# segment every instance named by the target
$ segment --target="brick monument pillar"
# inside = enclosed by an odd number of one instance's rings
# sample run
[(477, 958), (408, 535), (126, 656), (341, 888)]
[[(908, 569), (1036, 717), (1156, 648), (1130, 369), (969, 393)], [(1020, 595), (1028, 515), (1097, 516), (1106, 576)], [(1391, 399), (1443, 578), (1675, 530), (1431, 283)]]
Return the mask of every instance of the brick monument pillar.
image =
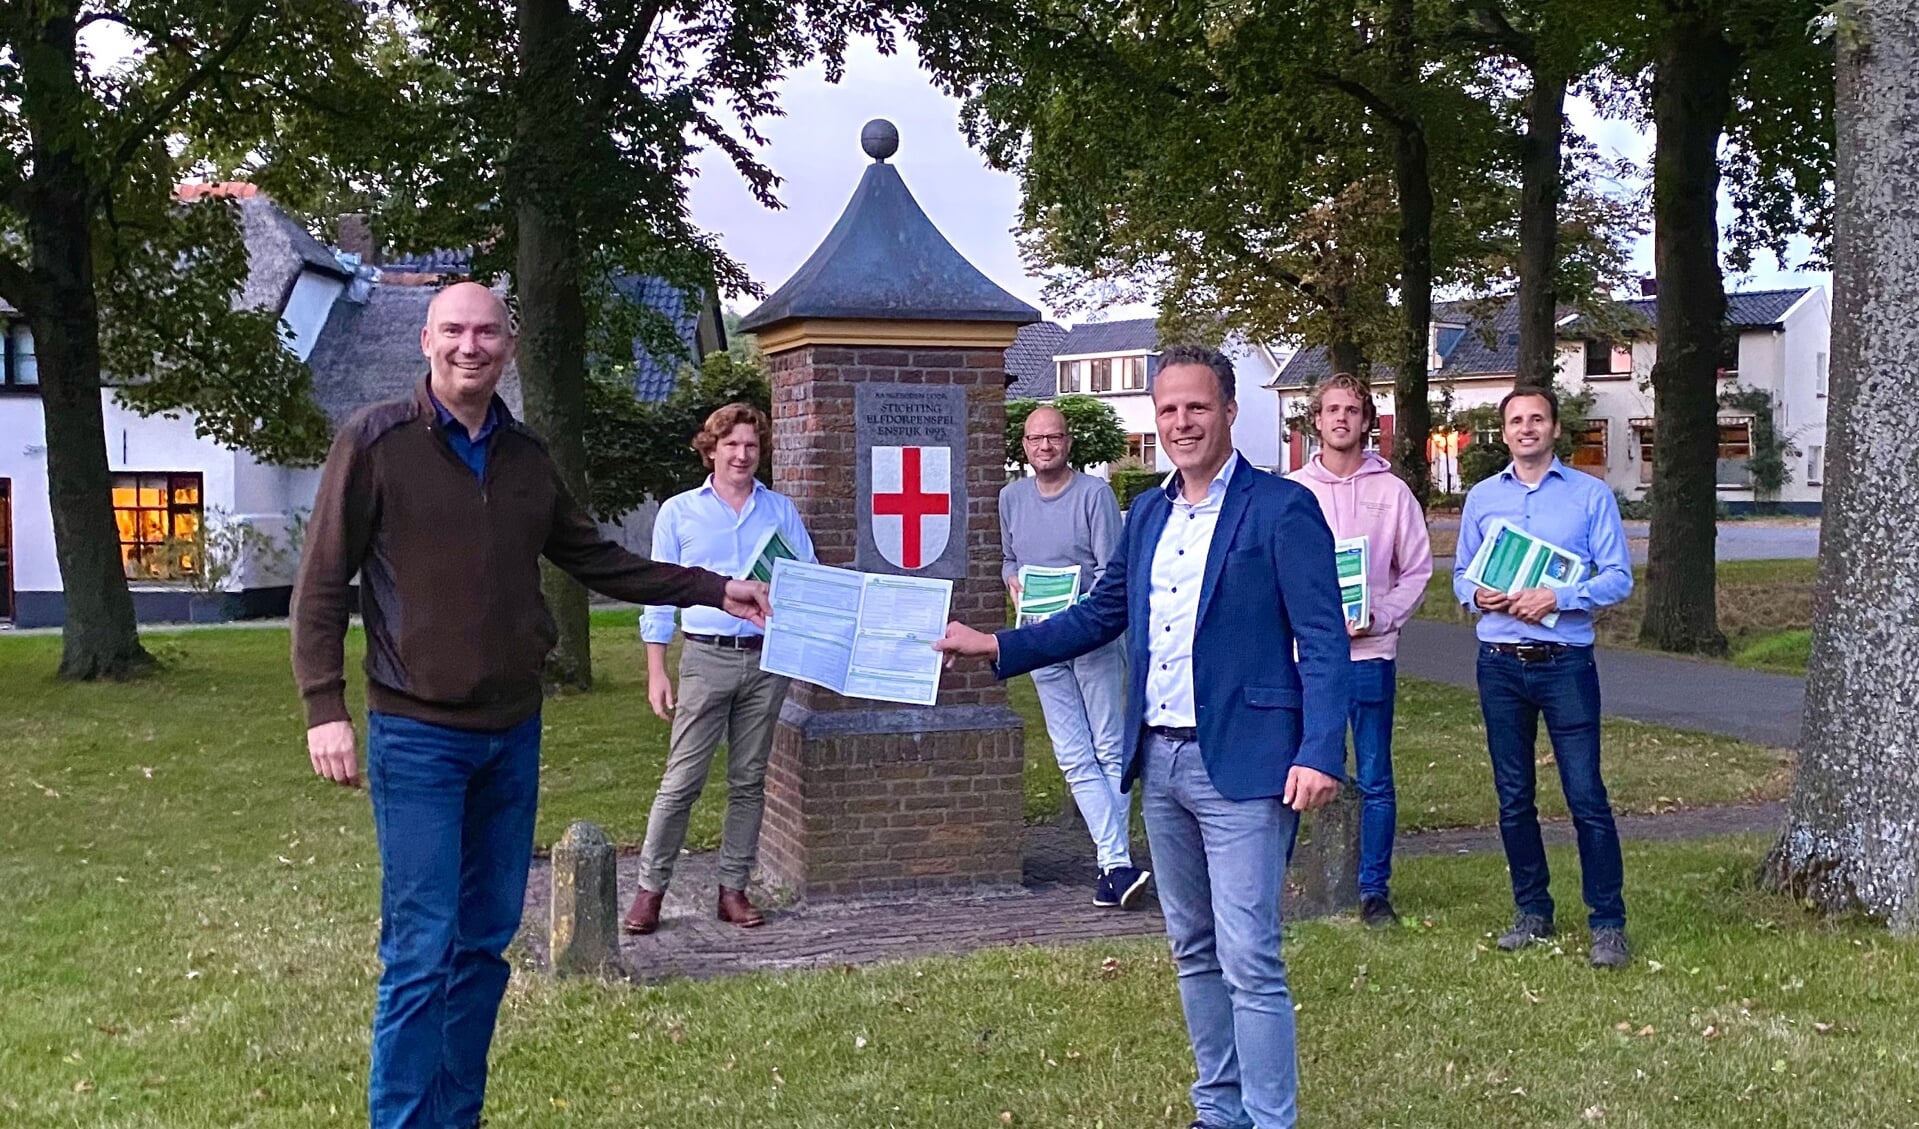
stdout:
[[(843, 215), (810, 259), (742, 323), (767, 355), (773, 383), (775, 486), (798, 506), (822, 564), (953, 580), (952, 617), (987, 631), (1005, 624), (997, 496), (1006, 479), (1004, 354), (1019, 326), (1039, 320), (1038, 312), (997, 286), (963, 258), (927, 218), (891, 164), (899, 136), (890, 122), (873, 121), (862, 132), (862, 146), (872, 159)], [(1017, 885), (1021, 873), (1023, 730), (1000, 685), (982, 664), (944, 672), (936, 706), (918, 707), (842, 697), (821, 687), (795, 682), (778, 725), (769, 771), (761, 857), (766, 879), (808, 897), (864, 896)]]

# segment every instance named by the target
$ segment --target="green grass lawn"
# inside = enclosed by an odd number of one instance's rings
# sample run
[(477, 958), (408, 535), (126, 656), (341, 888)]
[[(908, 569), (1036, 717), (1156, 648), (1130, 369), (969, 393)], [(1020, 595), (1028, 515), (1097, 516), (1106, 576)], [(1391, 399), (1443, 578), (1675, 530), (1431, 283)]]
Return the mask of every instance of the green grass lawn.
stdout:
[[(134, 685), (64, 685), (53, 680), (57, 638), (0, 639), (0, 916), (0, 1125), (341, 1127), (360, 1120), (377, 932), (377, 867), (366, 797), (311, 777), (279, 630), (225, 630), (149, 636), (167, 669)], [(1597, 1106), (1611, 1125), (1910, 1124), (1916, 1095), (1913, 952), (1862, 926), (1816, 926), (1745, 884), (1763, 844), (1744, 840), (1701, 847), (1628, 848), (1628, 895), (1644, 963), (1621, 977), (1598, 977), (1570, 953), (1499, 959), (1484, 940), (1506, 917), (1503, 868), (1497, 859), (1408, 859), (1397, 898), (1426, 924), (1382, 937), (1332, 922), (1299, 927), (1289, 951), (1299, 991), (1308, 1123), (1325, 1127), (1573, 1124)], [(515, 979), (502, 1026), (491, 1115), (494, 1125), (892, 1127), (1024, 1126), (1184, 1126), (1189, 1062), (1163, 945), (1137, 942), (1058, 950), (1018, 949), (864, 969), (637, 988)], [(663, 753), (664, 729), (645, 708), (629, 616), (609, 614), (596, 636), (600, 691), (550, 704), (539, 838), (549, 843), (571, 818), (592, 817), (628, 843), (639, 838)], [(1485, 821), (1492, 804), (1467, 695), (1414, 684), (1401, 697), (1401, 777), (1408, 822)], [(1710, 798), (1672, 780), (1777, 780), (1777, 754), (1641, 726), (1611, 732), (1608, 767), (1624, 806)], [(706, 799), (694, 835), (709, 844), (717, 831), (717, 795)], [(1576, 872), (1560, 856), (1561, 905), (1577, 905)]]
[[(1727, 635), (1732, 661), (1743, 666), (1803, 675), (1809, 650), (1813, 590), (1817, 564), (1812, 558), (1750, 561), (1723, 561), (1718, 563), (1718, 616), (1721, 629)], [(1643, 616), (1645, 567), (1635, 568), (1636, 587), (1627, 601), (1598, 615), (1595, 627), (1601, 646), (1638, 647), (1638, 629)], [(1418, 617), (1448, 622), (1470, 622), (1472, 618), (1454, 598), (1450, 571), (1433, 576)]]

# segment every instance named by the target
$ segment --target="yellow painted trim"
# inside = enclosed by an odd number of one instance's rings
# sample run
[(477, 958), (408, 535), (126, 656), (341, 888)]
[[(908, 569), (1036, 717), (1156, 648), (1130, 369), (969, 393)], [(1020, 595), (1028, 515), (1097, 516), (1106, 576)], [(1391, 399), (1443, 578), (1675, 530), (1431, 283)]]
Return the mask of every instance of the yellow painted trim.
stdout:
[(905, 348), (1005, 348), (1013, 343), (1018, 327), (1007, 323), (953, 321), (903, 321), (836, 319), (802, 319), (780, 324), (758, 333), (761, 352), (770, 355), (810, 345), (890, 346)]

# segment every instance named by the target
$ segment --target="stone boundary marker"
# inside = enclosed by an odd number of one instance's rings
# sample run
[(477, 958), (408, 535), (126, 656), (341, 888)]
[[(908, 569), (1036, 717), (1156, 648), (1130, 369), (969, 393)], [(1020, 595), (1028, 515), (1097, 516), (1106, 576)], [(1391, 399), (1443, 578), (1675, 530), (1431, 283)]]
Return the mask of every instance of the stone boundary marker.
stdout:
[(600, 826), (585, 820), (572, 823), (551, 851), (551, 887), (548, 940), (549, 954), (548, 969), (556, 976), (616, 976), (626, 974), (619, 948), (618, 856)]

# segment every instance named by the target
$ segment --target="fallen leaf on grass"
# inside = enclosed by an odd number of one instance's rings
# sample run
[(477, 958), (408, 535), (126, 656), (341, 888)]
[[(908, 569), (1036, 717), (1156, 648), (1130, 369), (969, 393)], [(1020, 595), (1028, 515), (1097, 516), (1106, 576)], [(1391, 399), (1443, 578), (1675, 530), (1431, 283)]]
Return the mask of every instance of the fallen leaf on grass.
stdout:
[(1013, 1123), (1014, 1119), (1013, 1113), (1009, 1110), (1002, 1110), (999, 1115), (999, 1121), (1003, 1124), (1009, 1125)]
[(1108, 956), (1101, 961), (1100, 968), (1100, 973), (1103, 978), (1112, 978), (1119, 973), (1121, 965), (1119, 958)]
[(1707, 1039), (1717, 1038), (1721, 1033), (1716, 1025), (1709, 1024), (1702, 1032), (1702, 1036)]
[(1653, 1036), (1656, 1032), (1652, 1025), (1644, 1025), (1636, 1032), (1636, 1036), (1641, 1038)]
[(1603, 1121), (1606, 1115), (1603, 1107), (1595, 1105), (1582, 1110), (1580, 1115), (1582, 1120), (1589, 1122)]
[(93, 1091), (96, 1087), (92, 1081), (86, 1079), (82, 1079), (75, 1082), (72, 1088), (74, 1093), (88, 1093)]
[(1823, 1035), (1832, 1033), (1835, 1029), (1835, 1025), (1831, 1023), (1821, 1022), (1814, 1022), (1812, 1026), (1816, 1033)]
[(868, 1044), (868, 1040), (863, 1036), (856, 1036), (854, 1043), (856, 1049), (864, 1049)]

